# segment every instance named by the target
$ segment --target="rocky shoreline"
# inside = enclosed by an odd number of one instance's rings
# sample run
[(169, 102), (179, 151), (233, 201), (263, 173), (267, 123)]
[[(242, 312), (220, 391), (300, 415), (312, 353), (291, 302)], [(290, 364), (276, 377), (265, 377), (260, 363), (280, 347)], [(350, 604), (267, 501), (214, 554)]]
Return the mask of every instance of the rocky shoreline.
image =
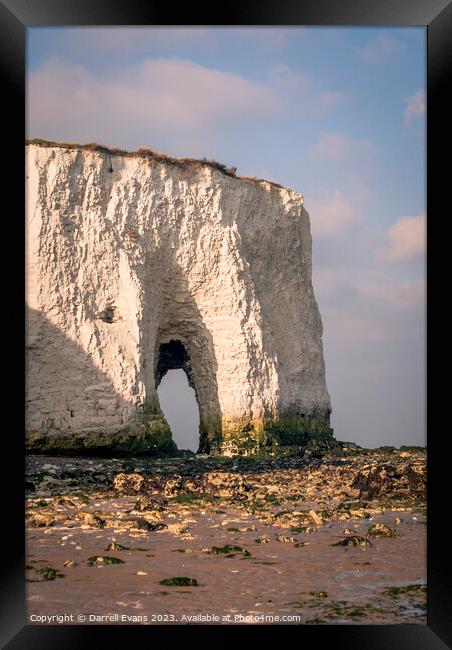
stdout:
[(276, 622), (258, 617), (285, 617), (285, 623), (426, 623), (425, 549), (426, 495), (426, 450), (419, 448), (363, 450), (354, 446), (328, 451), (306, 451), (277, 458), (220, 458), (185, 455), (169, 458), (92, 459), (32, 456), (27, 458), (26, 497), (27, 552), (26, 567), (29, 616), (45, 616), (57, 612), (85, 616), (87, 623), (99, 624), (101, 616), (125, 615), (129, 623), (186, 623), (189, 616), (204, 622)]

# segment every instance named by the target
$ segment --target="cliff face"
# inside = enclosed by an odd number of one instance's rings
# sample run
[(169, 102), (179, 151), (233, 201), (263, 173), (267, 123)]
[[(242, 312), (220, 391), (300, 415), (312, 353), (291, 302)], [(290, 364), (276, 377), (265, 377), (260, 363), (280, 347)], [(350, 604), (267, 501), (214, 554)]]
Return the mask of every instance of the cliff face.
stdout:
[(266, 182), (237, 178), (200, 161), (181, 164), (160, 158), (77, 148), (28, 144), (27, 149), (27, 302), (29, 309), (27, 328), (27, 445), (32, 451), (75, 451), (98, 448), (148, 453), (173, 448), (169, 427), (159, 407), (156, 387), (168, 368), (184, 368), (196, 394), (200, 415), (200, 451), (220, 453), (246, 453), (267, 444), (301, 442), (313, 436), (332, 437), (329, 425), (330, 403), (326, 387), (321, 337), (322, 325), (311, 282), (311, 240), (309, 220), (301, 194)]

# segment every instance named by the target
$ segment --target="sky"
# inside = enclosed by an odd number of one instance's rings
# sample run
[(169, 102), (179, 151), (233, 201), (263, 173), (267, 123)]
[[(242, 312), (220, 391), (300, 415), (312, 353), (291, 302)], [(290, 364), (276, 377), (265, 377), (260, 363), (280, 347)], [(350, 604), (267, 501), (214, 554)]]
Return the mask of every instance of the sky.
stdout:
[[(366, 446), (426, 444), (426, 303), (425, 299), (426, 145), (426, 28), (327, 28), (281, 27), (257, 28), (181, 27), (51, 28), (35, 27), (27, 29), (27, 136), (67, 142), (95, 142), (131, 150), (145, 146), (176, 156), (214, 159), (237, 168), (237, 174), (267, 178), (302, 193), (310, 216), (313, 241), (313, 285), (322, 318), (327, 385), (332, 404), (332, 424), (336, 438)], [(183, 371), (169, 371), (159, 389), (160, 401), (179, 447), (197, 449), (198, 410)]]

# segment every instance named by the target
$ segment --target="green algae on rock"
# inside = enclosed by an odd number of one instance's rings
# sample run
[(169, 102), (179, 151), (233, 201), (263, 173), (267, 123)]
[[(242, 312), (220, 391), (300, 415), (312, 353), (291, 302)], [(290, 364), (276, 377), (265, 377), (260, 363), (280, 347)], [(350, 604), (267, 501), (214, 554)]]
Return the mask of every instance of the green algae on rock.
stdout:
[(52, 581), (58, 578), (62, 578), (66, 575), (62, 573), (56, 569), (50, 566), (47, 566), (42, 568), (35, 568), (35, 572), (40, 575), (43, 581)]
[(387, 525), (383, 523), (376, 523), (369, 527), (367, 532), (367, 536), (371, 538), (378, 538), (382, 537), (385, 538), (396, 537), (398, 534), (394, 529)]
[(196, 579), (184, 576), (180, 576), (171, 578), (164, 579), (159, 581), (159, 584), (163, 586), (198, 586), (198, 583)]
[(213, 546), (203, 549), (202, 548), (203, 552), (214, 555), (222, 555), (220, 554), (232, 555), (238, 553), (242, 554), (246, 557), (251, 557), (251, 553), (245, 549), (241, 547), (236, 545), (227, 544), (221, 547), (217, 546)]
[(99, 564), (107, 565), (120, 564), (124, 563), (124, 560), (115, 557), (109, 556), (96, 555), (88, 557), (87, 563), (90, 567), (98, 563)]
[(332, 545), (337, 546), (372, 546), (371, 541), (365, 537), (358, 535), (351, 535), (353, 536), (348, 536)]
[(392, 598), (395, 598), (402, 595), (411, 594), (422, 592), (424, 592), (428, 589), (426, 584), (409, 584), (411, 585), (399, 586), (393, 586), (388, 588), (385, 593)]
[(115, 542), (111, 542), (107, 547), (106, 550), (109, 551), (114, 551), (131, 550), (130, 547), (124, 546)]

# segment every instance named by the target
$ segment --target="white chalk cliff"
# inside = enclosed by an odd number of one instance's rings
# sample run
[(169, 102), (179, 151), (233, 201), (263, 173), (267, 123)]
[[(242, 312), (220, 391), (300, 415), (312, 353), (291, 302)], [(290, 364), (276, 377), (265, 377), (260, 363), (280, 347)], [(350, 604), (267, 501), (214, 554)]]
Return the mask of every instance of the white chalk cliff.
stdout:
[(315, 436), (333, 439), (329, 426), (330, 400), (326, 387), (322, 343), (322, 325), (311, 282), (311, 238), (309, 217), (299, 193), (266, 181), (238, 177), (207, 161), (182, 161), (147, 152), (122, 152), (98, 147), (61, 145), (37, 141), (26, 145), (26, 188), (27, 410), (27, 447), (32, 451), (73, 451), (105, 449), (143, 453), (172, 449), (171, 432), (160, 410), (156, 388), (168, 368), (184, 368), (196, 394), (200, 415), (200, 450), (213, 453), (248, 453), (263, 446), (303, 443)]

